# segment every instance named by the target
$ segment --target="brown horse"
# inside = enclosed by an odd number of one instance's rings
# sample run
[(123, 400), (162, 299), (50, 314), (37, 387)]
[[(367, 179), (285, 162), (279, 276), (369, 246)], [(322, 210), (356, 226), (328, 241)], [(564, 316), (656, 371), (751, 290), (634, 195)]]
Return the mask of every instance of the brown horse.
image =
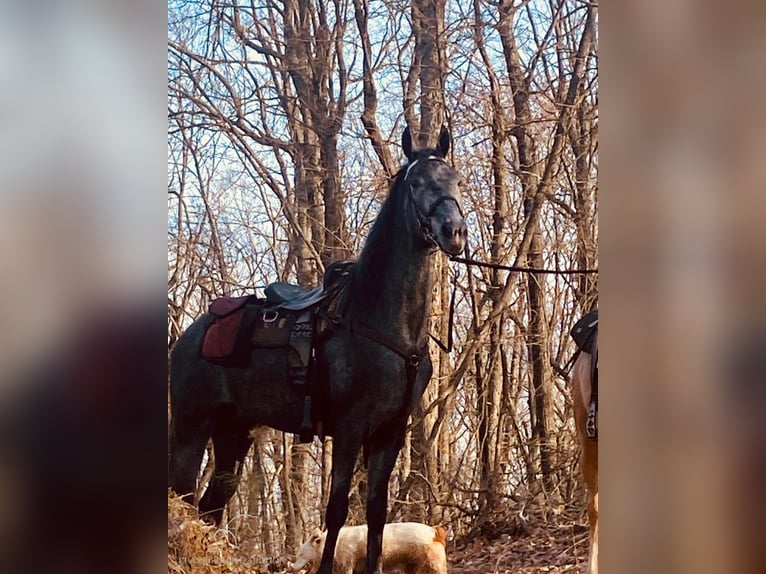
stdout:
[(594, 432), (595, 428), (588, 429), (588, 416), (591, 406), (593, 390), (597, 388), (593, 381), (597, 380), (598, 346), (598, 331), (597, 326), (593, 336), (592, 346), (593, 353), (580, 352), (573, 366), (572, 384), (571, 388), (577, 434), (582, 447), (580, 465), (588, 492), (588, 512), (590, 537), (589, 574), (597, 574), (598, 570), (598, 439)]

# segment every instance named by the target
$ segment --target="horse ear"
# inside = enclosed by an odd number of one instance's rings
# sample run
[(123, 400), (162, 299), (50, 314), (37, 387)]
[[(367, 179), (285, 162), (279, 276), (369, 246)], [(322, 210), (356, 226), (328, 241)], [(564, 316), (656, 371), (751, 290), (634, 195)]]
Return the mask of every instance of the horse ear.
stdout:
[(403, 132), (402, 139), (402, 146), (405, 157), (411, 162), (413, 156), (411, 131), (410, 130), (408, 125)]
[(446, 125), (443, 125), (439, 136), (438, 145), (438, 149), (442, 156), (446, 158), (450, 148), (451, 140), (451, 135)]

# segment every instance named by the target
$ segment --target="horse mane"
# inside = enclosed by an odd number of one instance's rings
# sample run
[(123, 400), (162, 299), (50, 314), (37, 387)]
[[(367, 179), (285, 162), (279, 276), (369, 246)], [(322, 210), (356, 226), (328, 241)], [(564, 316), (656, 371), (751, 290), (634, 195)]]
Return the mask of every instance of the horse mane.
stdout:
[(395, 209), (400, 199), (403, 189), (402, 185), (409, 165), (423, 158), (443, 156), (438, 150), (431, 148), (426, 148), (416, 152), (414, 160), (401, 167), (391, 180), (388, 194), (366, 239), (358, 260), (357, 269), (363, 273), (368, 273), (367, 267), (379, 268), (382, 252), (389, 251), (390, 239), (397, 223), (394, 219)]
[(370, 251), (377, 251), (376, 247), (385, 246), (386, 242), (380, 239), (386, 240), (390, 233), (391, 229), (395, 223), (394, 218), (397, 204), (400, 198), (403, 183), (407, 166), (402, 166), (392, 179), (389, 185), (389, 191), (370, 230), (366, 239), (359, 257), (360, 265), (365, 260), (369, 259)]
[(397, 254), (391, 248), (397, 235), (403, 232), (403, 228), (406, 224), (406, 220), (401, 217), (396, 219), (396, 210), (404, 198), (404, 179), (408, 168), (414, 161), (432, 156), (443, 157), (437, 149), (425, 148), (416, 153), (413, 162), (409, 162), (400, 168), (391, 180), (387, 197), (384, 201), (367, 237), (354, 269), (354, 280), (358, 285), (360, 278), (365, 286), (371, 286), (380, 285), (387, 268), (389, 259)]

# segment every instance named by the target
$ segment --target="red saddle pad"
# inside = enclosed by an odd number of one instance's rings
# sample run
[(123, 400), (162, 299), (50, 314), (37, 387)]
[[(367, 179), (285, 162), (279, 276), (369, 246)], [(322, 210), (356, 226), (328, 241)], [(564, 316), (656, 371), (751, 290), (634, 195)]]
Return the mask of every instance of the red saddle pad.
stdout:
[(239, 297), (222, 297), (211, 302), (208, 311), (216, 317), (208, 327), (203, 340), (200, 351), (201, 357), (207, 359), (221, 360), (229, 357), (233, 354), (243, 319), (245, 315), (246, 306), (251, 299), (256, 299), (251, 295)]

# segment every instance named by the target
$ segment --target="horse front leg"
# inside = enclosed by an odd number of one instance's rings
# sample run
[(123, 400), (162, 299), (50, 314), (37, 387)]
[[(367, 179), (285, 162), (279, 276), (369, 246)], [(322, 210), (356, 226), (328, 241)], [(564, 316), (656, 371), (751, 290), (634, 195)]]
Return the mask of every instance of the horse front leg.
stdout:
[(596, 492), (589, 502), (589, 507), (591, 534), (590, 539), (591, 543), (589, 561), (589, 574), (598, 574), (598, 492)]
[[(366, 574), (382, 574), (382, 564), (379, 563), (382, 550), (383, 529), (386, 524), (389, 480), (396, 462), (397, 457), (403, 444), (403, 432), (395, 434), (392, 440), (378, 448), (373, 448), (369, 458), (367, 507), (366, 512), (368, 527), (366, 565)], [(405, 422), (402, 426), (403, 430)]]
[(355, 462), (362, 443), (362, 437), (356, 430), (344, 429), (336, 432), (333, 443), (331, 489), (325, 516), (326, 525), (328, 530), (321, 562), (316, 574), (332, 574), (335, 550), (339, 532), (346, 520), (348, 512), (348, 499)]

